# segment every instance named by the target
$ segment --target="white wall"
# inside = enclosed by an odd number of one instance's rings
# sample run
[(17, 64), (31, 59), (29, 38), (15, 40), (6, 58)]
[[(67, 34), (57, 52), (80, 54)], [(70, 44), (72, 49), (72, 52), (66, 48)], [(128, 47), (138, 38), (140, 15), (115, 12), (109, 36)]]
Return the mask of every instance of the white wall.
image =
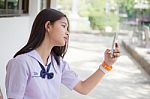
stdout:
[(2, 91), (4, 95), (4, 97), (6, 97), (5, 90), (5, 79), (6, 69), (6, 65), (9, 59), (11, 59), (17, 50), (18, 51), (27, 41), (30, 33), (29, 20), (29, 16), (22, 16), (20, 17), (14, 17), (0, 18), (0, 85), (2, 89)]

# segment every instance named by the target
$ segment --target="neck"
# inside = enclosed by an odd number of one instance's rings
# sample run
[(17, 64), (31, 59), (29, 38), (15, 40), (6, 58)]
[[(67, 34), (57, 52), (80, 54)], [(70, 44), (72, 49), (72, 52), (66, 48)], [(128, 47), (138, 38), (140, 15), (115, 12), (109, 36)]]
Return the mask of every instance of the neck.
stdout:
[(46, 65), (48, 61), (48, 58), (50, 54), (53, 47), (53, 46), (49, 44), (45, 41), (43, 41), (41, 45), (36, 49), (40, 56), (41, 56), (41, 60), (42, 59), (44, 64)]

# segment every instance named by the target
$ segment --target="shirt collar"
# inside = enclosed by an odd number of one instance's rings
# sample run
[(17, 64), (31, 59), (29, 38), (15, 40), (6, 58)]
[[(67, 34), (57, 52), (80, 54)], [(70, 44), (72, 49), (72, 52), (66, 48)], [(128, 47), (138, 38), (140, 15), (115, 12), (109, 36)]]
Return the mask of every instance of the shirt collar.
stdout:
[[(27, 53), (27, 54), (38, 61), (44, 66), (45, 66), (41, 57), (37, 51), (35, 50), (33, 50)], [(49, 55), (48, 60), (47, 66), (51, 61), (51, 55)]]
[[(44, 66), (45, 66), (42, 59), (39, 54), (36, 50), (33, 50), (27, 53), (26, 54), (38, 61)], [(47, 66), (51, 61), (52, 61), (53, 68), (54, 68), (56, 72), (59, 70), (59, 69), (55, 60), (53, 56), (51, 55), (49, 55), (48, 62)], [(51, 59), (52, 59), (52, 60), (51, 60)]]

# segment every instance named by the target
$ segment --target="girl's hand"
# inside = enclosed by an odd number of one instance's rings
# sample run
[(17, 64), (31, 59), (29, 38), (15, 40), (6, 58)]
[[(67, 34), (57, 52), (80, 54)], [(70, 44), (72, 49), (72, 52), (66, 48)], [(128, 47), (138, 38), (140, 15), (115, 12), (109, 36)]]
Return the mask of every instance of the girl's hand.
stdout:
[(111, 51), (108, 49), (107, 48), (104, 54), (104, 60), (107, 65), (112, 66), (116, 61), (120, 55), (120, 48), (118, 43), (115, 43), (115, 48), (112, 55)]

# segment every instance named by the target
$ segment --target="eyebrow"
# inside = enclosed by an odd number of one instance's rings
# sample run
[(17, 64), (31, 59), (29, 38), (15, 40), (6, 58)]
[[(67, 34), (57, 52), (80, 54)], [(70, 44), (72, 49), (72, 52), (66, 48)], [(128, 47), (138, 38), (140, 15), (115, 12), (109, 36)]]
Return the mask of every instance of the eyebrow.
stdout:
[(62, 21), (60, 22), (63, 23), (66, 25), (67, 25), (67, 23)]

